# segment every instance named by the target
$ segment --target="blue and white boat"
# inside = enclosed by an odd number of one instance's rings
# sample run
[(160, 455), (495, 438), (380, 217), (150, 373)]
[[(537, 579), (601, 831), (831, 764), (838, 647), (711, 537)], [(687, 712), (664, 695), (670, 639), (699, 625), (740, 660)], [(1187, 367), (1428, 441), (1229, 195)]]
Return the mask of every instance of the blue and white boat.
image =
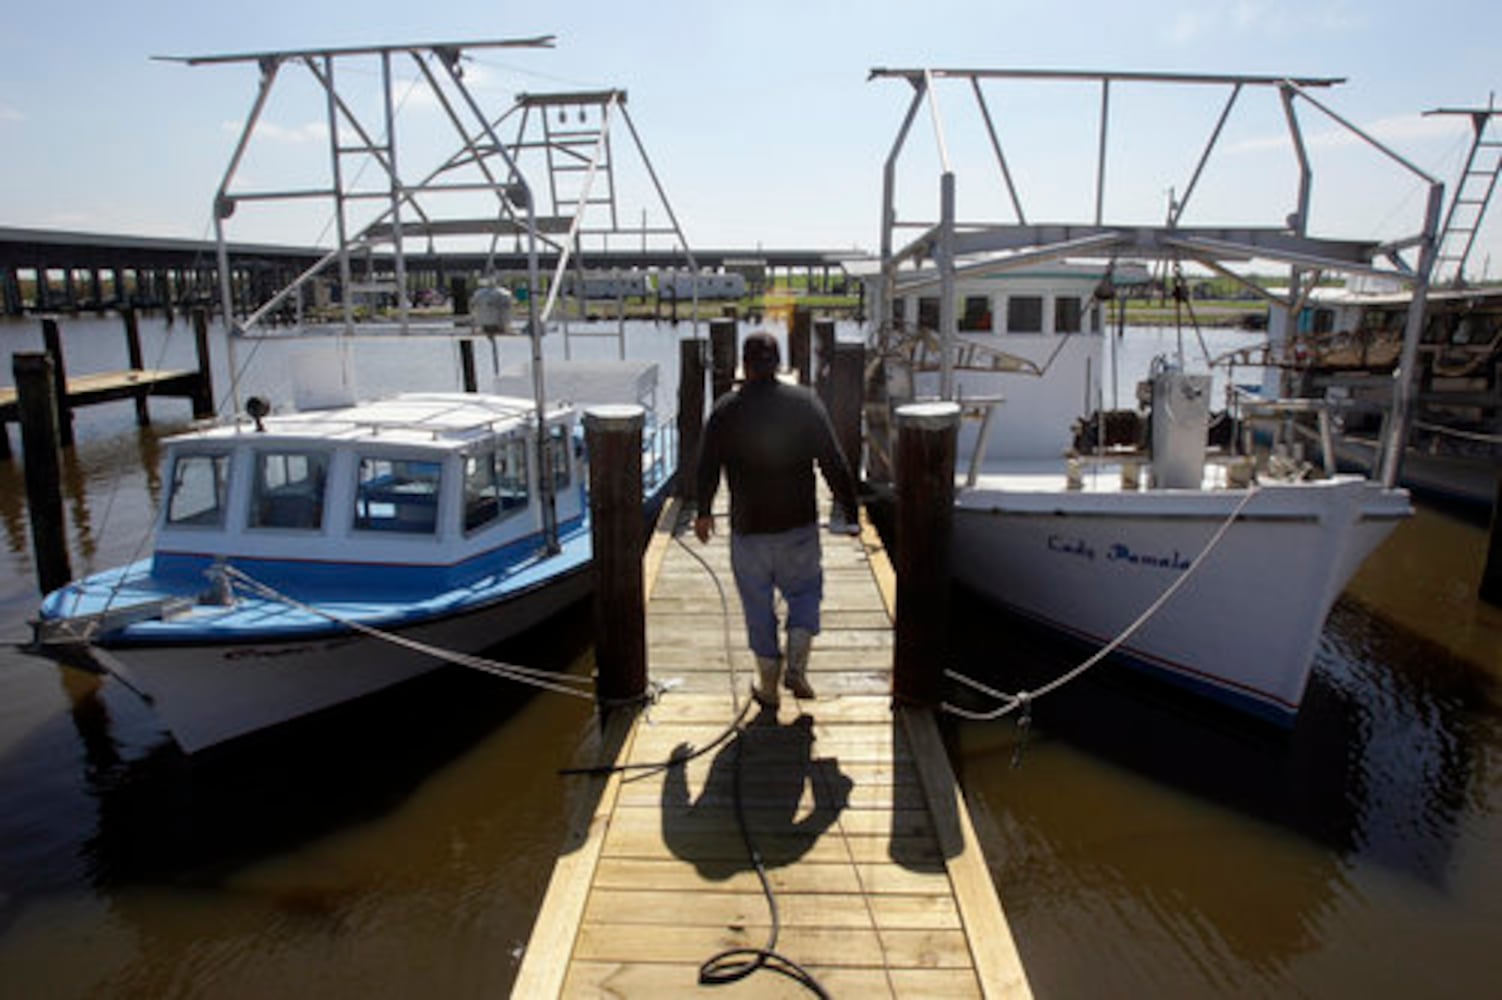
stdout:
[[(44, 599), (38, 630), (47, 642), (87, 641), (100, 664), (147, 697), (182, 748), (189, 753), (388, 687), (442, 665), (444, 654), (473, 653), (527, 629), (590, 593), (591, 540), (576, 407), (556, 404), (545, 413), (546, 449), (557, 520), (556, 546), (548, 544), (534, 404), (524, 398), (466, 393), (409, 393), (374, 402), (280, 416), (185, 433), (166, 441), (166, 492), (151, 557), (67, 585)], [(647, 508), (656, 509), (669, 479), (665, 463), (647, 464)]]
[[(266, 52), (183, 58), (188, 65), (232, 64), (256, 68), (259, 91), (214, 202), (221, 315), (227, 325), (233, 410), (239, 411), (238, 341), (303, 337), (337, 346), (337, 363), (299, 366), (296, 411), (276, 412), (261, 401), (222, 426), (195, 429), (165, 442), (166, 491), (149, 558), (85, 578), (46, 596), (36, 626), (38, 643), (87, 645), (97, 663), (148, 698), (183, 749), (191, 753), (374, 692), (496, 644), (538, 623), (590, 591), (591, 540), (578, 408), (592, 404), (644, 404), (643, 485), (646, 516), (654, 516), (673, 476), (672, 444), (653, 416), (657, 365), (626, 359), (622, 319), (619, 357), (605, 362), (543, 362), (542, 340), (570, 265), (583, 274), (582, 238), (609, 238), (619, 212), (613, 183), (591, 194), (594, 176), (609, 173), (608, 129), (626, 113), (624, 91), (516, 95), (519, 132), (508, 145), (464, 81), (465, 49), (552, 47), (552, 36), (510, 40)], [(413, 391), (359, 401), (348, 366), (355, 338), (395, 338), (412, 352), (500, 338), (531, 347), (524, 381), (499, 373), (494, 393)], [(327, 188), (276, 191), (241, 186), (237, 176), (277, 79), (302, 71), (324, 92), (328, 134), (363, 138), (330, 146)], [(337, 243), (321, 260), (269, 295), (235, 267), (225, 222), (275, 200), (306, 209), (321, 198), (331, 211)], [(453, 277), (480, 276), (468, 313), (420, 311), (408, 256), (414, 248), (428, 261), (453, 261)], [(545, 134), (542, 113), (564, 107), (580, 124), (560, 137)], [(668, 238), (692, 268), (688, 243), (674, 221), (671, 229), (632, 231), (641, 240)], [(433, 161), (432, 135), (450, 127), (461, 146), (450, 158)], [(386, 174), (378, 195), (350, 158)], [(583, 224), (590, 205), (606, 205), (611, 225)], [(555, 270), (545, 302), (540, 268), (545, 255)], [(513, 288), (526, 328), (510, 329)], [(371, 86), (383, 91), (374, 103), (346, 92)], [(411, 88), (426, 85), (432, 100), (406, 102)], [(424, 122), (397, 128), (397, 107)], [(509, 260), (498, 257), (501, 236), (516, 241)], [(464, 383), (477, 385), (470, 349)], [(634, 125), (630, 143), (649, 168)]]

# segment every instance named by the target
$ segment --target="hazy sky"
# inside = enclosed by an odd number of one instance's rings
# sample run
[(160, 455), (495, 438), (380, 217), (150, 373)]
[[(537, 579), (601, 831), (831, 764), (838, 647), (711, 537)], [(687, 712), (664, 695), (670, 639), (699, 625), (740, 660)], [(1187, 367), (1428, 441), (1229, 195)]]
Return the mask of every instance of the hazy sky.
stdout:
[[(0, 225), (199, 237), (210, 234), (210, 204), (257, 83), (253, 65), (196, 67), (153, 61), (149, 57), (343, 45), (557, 35), (555, 50), (478, 52), (467, 77), (497, 113), (513, 92), (619, 87), (630, 92), (629, 107), (691, 243), (702, 247), (877, 247), (881, 167), (911, 93), (899, 80), (866, 80), (870, 67), (1016, 67), (1270, 74), (1348, 78), (1319, 98), (1422, 168), (1451, 183), (1468, 142), (1468, 121), (1420, 116), (1427, 108), (1483, 105), (1502, 84), (1502, 3), (1363, 0), (1142, 0), (1136, 3), (911, 0), (711, 2), (568, 2), (526, 5), (465, 0), (235, 3), (112, 0), (59, 7), (11, 3), (0, 30)], [(1089, 222), (1093, 214), (1098, 92), (1080, 85), (1037, 88), (997, 85), (986, 90), (1029, 221)], [(1106, 219), (1159, 221), (1171, 187), (1181, 192), (1227, 94), (1220, 87), (1172, 97), (1146, 87), (1113, 87)], [(1242, 98), (1185, 221), (1270, 221), (1291, 211), (1296, 177), (1280, 106), (1271, 90)], [(1316, 164), (1314, 226), (1335, 235), (1389, 237), (1417, 231), (1423, 187), (1413, 175), (1337, 136), (1331, 123), (1306, 105), (1299, 110)], [(939, 94), (964, 218), (1011, 220), (967, 90), (952, 85)], [(306, 87), (268, 107), (268, 127), (246, 165), (248, 179), (283, 177), (283, 159), (328, 169), (322, 107)], [(899, 211), (906, 219), (931, 217), (936, 197), (934, 130), (924, 117), (914, 129)], [(328, 229), (322, 206), (292, 223), (236, 213), (234, 239), (314, 242)], [(1488, 218), (1471, 270), (1502, 274), (1502, 207)]]

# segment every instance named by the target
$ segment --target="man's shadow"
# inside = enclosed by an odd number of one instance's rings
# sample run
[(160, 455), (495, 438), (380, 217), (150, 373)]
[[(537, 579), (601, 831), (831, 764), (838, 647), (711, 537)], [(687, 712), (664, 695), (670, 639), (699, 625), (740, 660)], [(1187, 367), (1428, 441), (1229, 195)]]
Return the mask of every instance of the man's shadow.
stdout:
[(663, 839), (674, 855), (693, 864), (704, 878), (719, 882), (753, 867), (737, 818), (737, 795), (750, 837), (766, 868), (790, 865), (809, 852), (847, 806), (853, 781), (840, 771), (836, 757), (814, 758), (813, 717), (803, 714), (787, 726), (777, 726), (774, 713), (765, 711), (749, 726), (741, 730), (715, 756), (698, 797), (691, 801), (686, 764), (676, 763), (665, 773), (661, 803)]

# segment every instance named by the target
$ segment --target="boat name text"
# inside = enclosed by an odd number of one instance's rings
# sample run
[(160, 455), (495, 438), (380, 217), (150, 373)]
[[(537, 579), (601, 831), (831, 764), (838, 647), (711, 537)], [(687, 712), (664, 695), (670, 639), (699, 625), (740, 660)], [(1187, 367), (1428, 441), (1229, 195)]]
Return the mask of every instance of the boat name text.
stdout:
[[(1113, 542), (1104, 549), (1104, 560), (1109, 562), (1182, 571), (1189, 567), (1190, 561), (1176, 549), (1169, 553), (1146, 553), (1137, 551), (1125, 543)], [(1094, 562), (1097, 557), (1094, 545), (1082, 538), (1050, 534), (1047, 540), (1047, 547), (1052, 552), (1079, 557)]]

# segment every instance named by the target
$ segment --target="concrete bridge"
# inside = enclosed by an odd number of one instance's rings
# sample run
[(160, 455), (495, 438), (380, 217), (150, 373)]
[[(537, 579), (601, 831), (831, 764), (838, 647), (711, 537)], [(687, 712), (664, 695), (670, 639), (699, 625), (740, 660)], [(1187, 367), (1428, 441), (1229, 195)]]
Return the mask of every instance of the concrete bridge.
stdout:
[[(53, 311), (103, 310), (124, 305), (152, 308), (218, 304), (217, 247), (213, 241), (0, 227), (0, 311), (8, 315)], [(859, 252), (806, 249), (695, 249), (694, 256), (702, 268), (751, 270), (769, 284), (779, 276), (804, 275), (810, 287), (835, 292), (847, 287), (846, 264), (865, 255)], [(230, 243), (228, 253), (237, 302), (261, 301), (269, 291), (281, 288), (325, 255), (325, 248)], [(520, 252), (448, 251), (405, 255), (410, 292), (448, 288), (451, 278), (484, 273), (488, 265), (501, 272), (526, 270), (526, 256)], [(585, 251), (582, 256), (585, 269), (664, 269), (682, 267), (683, 251), (670, 249)], [(539, 257), (545, 271), (556, 267), (557, 253), (545, 248)], [(371, 266), (378, 271), (391, 257), (378, 252), (371, 257)]]

